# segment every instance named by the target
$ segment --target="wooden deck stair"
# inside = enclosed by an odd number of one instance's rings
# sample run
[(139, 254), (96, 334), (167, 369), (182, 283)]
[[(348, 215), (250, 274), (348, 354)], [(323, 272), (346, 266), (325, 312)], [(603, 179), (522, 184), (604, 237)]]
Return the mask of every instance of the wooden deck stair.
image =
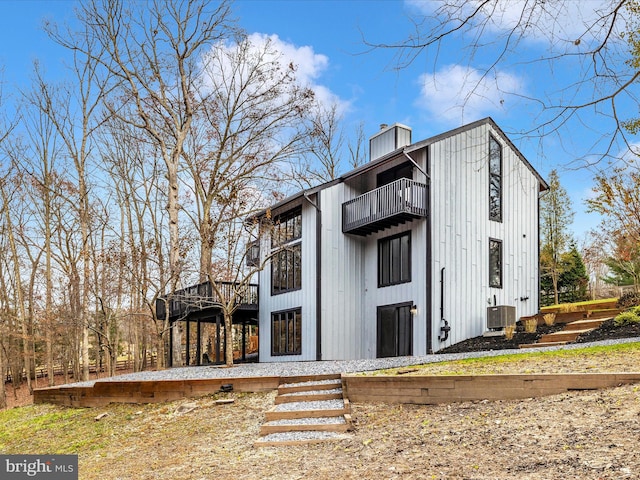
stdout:
[(598, 328), (603, 323), (613, 317), (605, 318), (589, 318), (570, 322), (565, 324), (563, 329), (557, 332), (544, 335), (535, 343), (531, 344), (522, 344), (519, 348), (533, 348), (564, 345), (576, 341), (579, 336), (587, 333)]
[(260, 434), (262, 438), (255, 442), (254, 446), (274, 446), (297, 445), (315, 443), (343, 438), (345, 432), (351, 430), (351, 414), (350, 403), (344, 396), (341, 374), (298, 377), (287, 377), (278, 389), (278, 395), (275, 400), (275, 406), (265, 414), (265, 422), (260, 429)]

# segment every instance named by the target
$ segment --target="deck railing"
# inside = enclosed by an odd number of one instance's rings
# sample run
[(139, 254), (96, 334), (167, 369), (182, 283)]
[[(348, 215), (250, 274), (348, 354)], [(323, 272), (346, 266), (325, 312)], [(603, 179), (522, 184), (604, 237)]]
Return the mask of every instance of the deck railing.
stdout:
[(370, 225), (389, 220), (397, 216), (407, 215), (415, 217), (427, 217), (427, 186), (407, 178), (403, 178), (365, 193), (343, 204), (343, 232), (349, 233)]
[(218, 287), (219, 293), (215, 292), (209, 281), (178, 290), (169, 295), (158, 299), (156, 310), (157, 316), (162, 319), (165, 315), (165, 304), (168, 296), (170, 309), (169, 314), (170, 318), (183, 316), (191, 312), (195, 312), (218, 306), (222, 303), (227, 303), (235, 297), (235, 303), (241, 307), (250, 308), (257, 308), (258, 304), (258, 284), (241, 284), (230, 282), (216, 282)]

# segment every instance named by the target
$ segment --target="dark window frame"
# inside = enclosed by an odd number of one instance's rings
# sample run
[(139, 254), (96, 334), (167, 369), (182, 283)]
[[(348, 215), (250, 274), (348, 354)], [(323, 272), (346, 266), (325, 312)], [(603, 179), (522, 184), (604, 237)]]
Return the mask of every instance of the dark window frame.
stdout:
[(277, 356), (302, 355), (302, 307), (292, 309), (284, 310), (271, 313), (271, 356)]
[(299, 206), (295, 208), (275, 217), (274, 219), (271, 237), (271, 246), (274, 248), (302, 238), (302, 207)]
[(271, 296), (299, 290), (302, 288), (302, 243), (298, 242), (282, 248), (273, 254), (271, 260)]
[(492, 288), (503, 288), (503, 241), (498, 239), (490, 238), (489, 241), (489, 286)]
[(271, 238), (271, 243), (273, 250), (271, 258), (271, 295), (273, 296), (299, 290), (302, 288), (302, 206), (295, 208), (275, 217)]
[(489, 219), (498, 222), (502, 222), (503, 206), (503, 152), (503, 146), (493, 135), (489, 135)]
[(247, 247), (246, 260), (246, 266), (251, 267), (258, 267), (260, 264), (260, 240), (256, 240), (248, 243)]
[[(382, 348), (384, 340), (381, 336), (382, 317), (381, 314), (383, 310), (390, 310), (394, 311), (396, 332), (395, 330), (394, 346), (395, 352), (392, 356), (398, 356), (413, 355), (414, 318), (410, 310), (416, 306), (413, 302), (403, 302), (401, 303), (377, 306), (376, 317), (376, 358), (388, 358), (388, 355), (383, 355)], [(408, 327), (406, 330), (406, 335), (403, 337), (399, 334), (403, 331), (401, 323), (403, 318), (408, 321)], [(403, 349), (401, 344), (403, 340), (408, 340), (408, 348)], [(402, 318), (400, 310), (405, 310), (406, 315)]]
[[(378, 288), (381, 288), (411, 282), (412, 273), (411, 270), (411, 230), (377, 240), (378, 242)], [(406, 244), (402, 241), (406, 237)], [(406, 251), (402, 249), (406, 245)], [(400, 257), (395, 259), (396, 255)]]

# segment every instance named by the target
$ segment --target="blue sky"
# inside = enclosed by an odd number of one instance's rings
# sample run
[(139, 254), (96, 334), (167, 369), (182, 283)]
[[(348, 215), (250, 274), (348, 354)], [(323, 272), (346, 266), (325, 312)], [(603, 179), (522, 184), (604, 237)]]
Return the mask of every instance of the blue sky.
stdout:
[[(476, 67), (484, 66), (491, 59), (477, 54), (471, 62), (466, 54), (472, 39), (459, 37), (438, 52), (438, 57), (422, 55), (408, 68), (398, 71), (391, 69), (394, 52), (384, 49), (370, 50), (363, 42), (363, 38), (375, 43), (400, 41), (413, 29), (407, 15), (421, 8), (432, 9), (435, 3), (415, 0), (322, 1), (318, 0), (237, 0), (232, 9), (241, 27), (257, 36), (271, 36), (299, 65), (301, 74), (322, 95), (339, 102), (344, 107), (347, 126), (355, 126), (363, 120), (367, 137), (374, 133), (381, 123), (403, 123), (413, 128), (413, 140), (417, 141), (486, 116), (492, 116), (510, 136), (535, 168), (545, 177), (552, 168), (558, 169), (561, 181), (572, 199), (576, 217), (573, 228), (579, 241), (598, 219), (585, 213), (584, 199), (590, 194), (593, 172), (574, 168), (576, 159), (597, 151), (602, 120), (586, 115), (581, 125), (571, 125), (557, 136), (541, 137), (523, 137), (517, 133), (534, 128), (540, 120), (539, 104), (531, 99), (542, 96), (557, 83), (567, 82), (576, 66), (569, 63), (557, 65), (551, 73), (539, 64), (518, 63), (517, 58), (504, 66), (495, 77), (481, 84), (480, 95), (472, 96), (463, 112), (458, 106), (466, 87), (460, 82), (477, 77)], [(61, 67), (66, 53), (51, 43), (40, 29), (43, 18), (47, 17), (61, 23), (72, 16), (74, 2), (65, 0), (0, 0), (0, 65), (4, 66), (4, 95), (27, 87), (33, 60), (37, 58), (52, 77), (65, 75)], [(523, 56), (551, 50), (550, 46), (534, 34), (522, 46)], [(564, 38), (571, 40), (579, 12), (568, 12), (572, 17), (568, 25), (561, 25)], [(574, 3), (585, 12), (602, 2), (588, 1)], [(511, 13), (507, 7), (503, 20), (508, 22)], [(518, 0), (511, 0), (511, 5), (517, 6)], [(496, 32), (487, 31), (487, 39)]]

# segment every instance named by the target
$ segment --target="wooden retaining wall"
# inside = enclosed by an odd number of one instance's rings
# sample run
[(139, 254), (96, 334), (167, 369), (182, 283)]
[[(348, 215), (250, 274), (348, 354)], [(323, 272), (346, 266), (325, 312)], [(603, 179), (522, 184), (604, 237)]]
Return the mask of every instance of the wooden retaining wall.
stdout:
[(589, 390), (613, 387), (625, 384), (640, 383), (640, 373), (588, 373), (586, 374), (542, 374), (455, 376), (385, 376), (343, 375), (343, 384), (345, 388), (345, 396), (352, 402), (406, 403), (419, 404), (433, 404), (483, 400), (521, 399), (551, 395), (572, 391)]
[[(342, 375), (344, 396), (352, 402), (435, 404), (467, 401), (533, 398), (573, 391), (603, 389), (627, 384), (640, 383), (640, 373), (588, 373), (584, 374), (541, 374), (454, 376), (386, 376)], [(219, 392), (223, 385), (232, 385), (235, 392), (255, 392), (277, 390), (279, 384), (298, 381), (308, 381), (311, 377), (274, 377), (265, 377), (148, 381), (98, 381), (92, 386), (60, 386), (34, 390), (34, 404), (47, 403), (75, 407), (98, 407), (113, 403), (156, 403), (203, 396)]]
[(221, 390), (221, 385), (233, 385), (233, 391), (240, 392), (254, 392), (276, 390), (280, 382), (280, 376), (272, 377), (230, 378), (179, 380), (145, 381), (98, 381), (92, 386), (83, 387), (70, 385), (38, 389), (34, 391), (34, 404), (47, 403), (75, 407), (97, 407), (106, 405), (110, 403), (157, 403), (213, 394)]

